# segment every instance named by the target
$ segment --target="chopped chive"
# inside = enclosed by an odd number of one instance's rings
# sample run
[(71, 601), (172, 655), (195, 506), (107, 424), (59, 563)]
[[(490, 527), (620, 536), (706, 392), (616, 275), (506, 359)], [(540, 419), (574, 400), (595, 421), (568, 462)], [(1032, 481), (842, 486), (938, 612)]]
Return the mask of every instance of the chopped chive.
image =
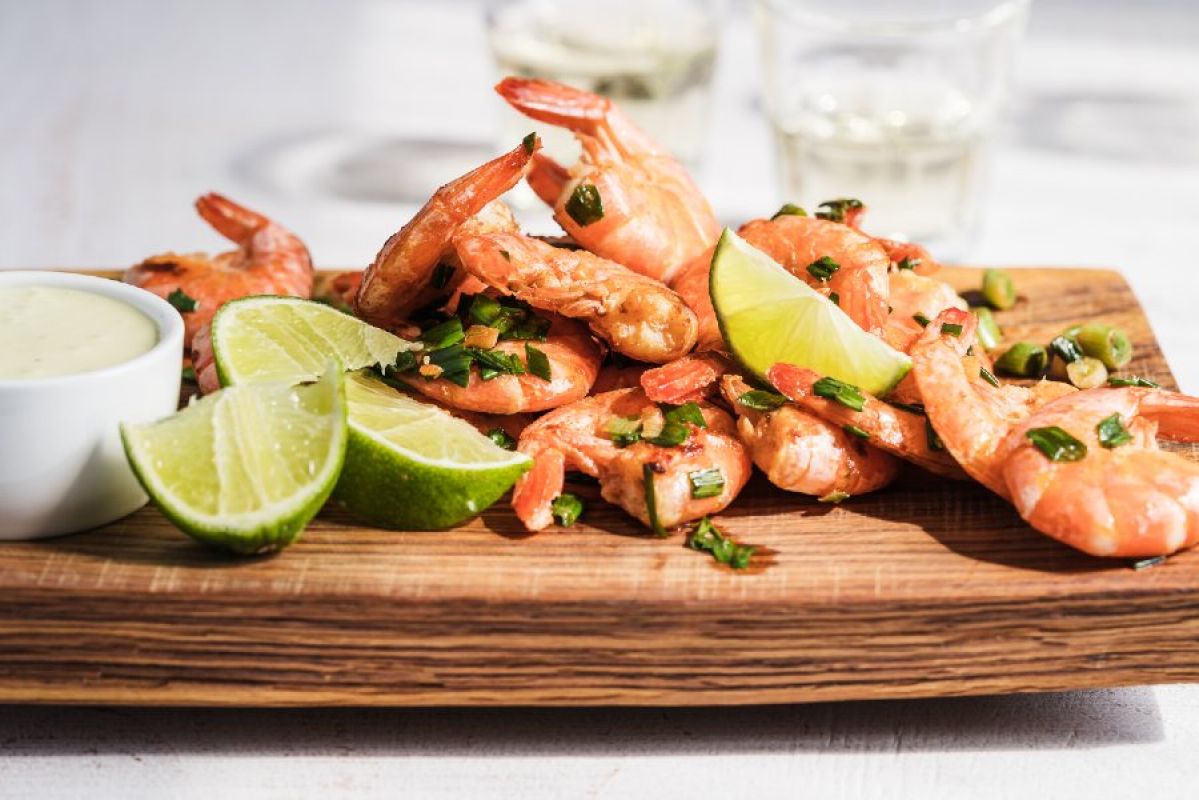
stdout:
[(584, 511), (584, 506), (580, 498), (570, 493), (563, 493), (553, 500), (551, 506), (551, 513), (556, 524), (562, 527), (569, 527), (575, 523)]
[(925, 417), (926, 440), (930, 451), (940, 452), (945, 450), (945, 446), (939, 435), (932, 426), (931, 420)]
[(1086, 445), (1058, 426), (1029, 429), (1024, 435), (1052, 462), (1070, 462), (1082, 460), (1087, 454)]
[(192, 383), (197, 383), (197, 377), (195, 369), (191, 366), (188, 366), (181, 369), (181, 380)]
[(443, 348), (427, 353), (430, 364), (441, 368), (442, 372), (438, 377), (448, 380), (464, 388), (469, 384), (470, 367), (474, 360), (474, 355), (466, 350), (459, 342)]
[(532, 315), (526, 315), (501, 332), (500, 338), (505, 340), (528, 341), (532, 340), (545, 341), (551, 324), (549, 319)]
[(657, 436), (645, 438), (645, 441), (660, 447), (672, 447), (680, 445), (690, 438), (691, 430), (685, 423), (674, 421), (667, 421)]
[(531, 132), (522, 139), (522, 144), (527, 154), (532, 154), (535, 148), (537, 135), (536, 132)]
[(831, 291), (828, 296), (828, 299), (835, 305), (839, 306), (840, 298), (839, 293), (835, 291)]
[(715, 467), (707, 469), (689, 472), (688, 477), (691, 489), (691, 498), (696, 499), (704, 499), (718, 496), (723, 492), (725, 485), (724, 477), (720, 468)]
[(865, 399), (858, 387), (827, 376), (815, 382), (812, 387), (814, 394), (827, 399), (834, 400), (855, 411), (863, 411)]
[(1130, 563), (1131, 568), (1138, 571), (1144, 569), (1160, 565), (1167, 561), (1167, 556), (1160, 555), (1153, 557), (1137, 560)]
[(448, 285), (456, 269), (451, 265), (442, 263), (438, 263), (434, 269), (431, 280), (432, 286), (437, 289), (443, 289)]
[(921, 313), (919, 312), (913, 315), (913, 319), (922, 327), (927, 327), (931, 323), (930, 319)]
[(1114, 387), (1132, 387), (1155, 388), (1160, 388), (1160, 384), (1148, 379), (1137, 376), (1130, 376), (1126, 377), (1116, 376), (1110, 376), (1107, 380), (1108, 385)]
[(466, 336), (460, 319), (455, 316), (428, 329), (421, 333), (421, 341), (425, 343), (429, 350), (436, 350), (448, 347), (462, 342)]
[(793, 203), (787, 202), (777, 212), (770, 217), (771, 221), (783, 216), (799, 216), (804, 217), (808, 216), (807, 212), (801, 207)]
[(1123, 426), (1119, 413), (1114, 413), (1101, 421), (1096, 428), (1100, 445), (1105, 448), (1112, 449), (1133, 441), (1133, 435)]
[(1068, 337), (1059, 335), (1050, 342), (1049, 351), (1055, 356), (1067, 364), (1076, 362), (1085, 356), (1076, 342), (1076, 341)]
[(548, 358), (544, 352), (530, 344), (526, 343), (525, 348), (527, 369), (529, 373), (545, 381), (551, 381), (552, 377), (551, 366)]
[(641, 440), (642, 423), (639, 417), (633, 416), (631, 417), (616, 417), (609, 420), (606, 426), (606, 430), (612, 442), (618, 447), (625, 447)]
[(817, 499), (820, 503), (828, 503), (836, 505), (850, 499), (851, 495), (843, 490), (835, 490)]
[(196, 311), (200, 305), (198, 301), (187, 294), (181, 288), (177, 288), (169, 293), (166, 299), (175, 309), (182, 313), (187, 313)]
[(906, 256), (898, 262), (897, 267), (898, 270), (913, 270), (922, 263), (920, 259), (912, 259)]
[(979, 342), (985, 350), (997, 349), (1002, 339), (1002, 331), (990, 309), (986, 307), (971, 308), (978, 321), (976, 333)]
[(739, 544), (723, 534), (704, 516), (688, 538), (687, 546), (693, 550), (710, 553), (717, 562), (735, 569), (744, 569), (750, 565), (756, 546)]
[(469, 308), (468, 317), (472, 320), (480, 324), (491, 327), (503, 315), (503, 306), (496, 300), (484, 294), (473, 295)]
[(694, 402), (688, 402), (677, 406), (664, 403), (659, 405), (667, 423), (689, 423), (701, 428), (706, 428), (707, 424), (699, 405)]
[(509, 251), (503, 249), (499, 249), (499, 254), (507, 261), (511, 262), (511, 255)]
[(941, 327), (941, 332), (956, 337), (960, 336), (963, 330), (963, 326), (961, 324), (951, 323), (943, 323)]
[(416, 369), (419, 363), (415, 352), (410, 350), (406, 350), (398, 353), (394, 363), (388, 366), (388, 369), (401, 373)]
[(1028, 342), (1018, 342), (1001, 355), (995, 362), (996, 371), (1017, 377), (1041, 377), (1048, 365), (1048, 353), (1044, 347)]
[(1067, 377), (1071, 384), (1080, 389), (1087, 389), (1096, 388), (1105, 383), (1108, 377), (1107, 369), (1100, 360), (1085, 355), (1081, 359), (1066, 365), (1066, 371)]
[(1089, 323), (1082, 326), (1078, 332), (1076, 339), (1079, 347), (1085, 355), (1100, 359), (1108, 369), (1119, 368), (1128, 364), (1132, 357), (1132, 344), (1126, 333), (1121, 329), (1098, 323)]
[(891, 406), (917, 415), (926, 416), (926, 411), (924, 405), (920, 403), (913, 403), (909, 404), (892, 401), (887, 401)]
[(489, 439), (498, 446), (507, 450), (515, 450), (517, 445), (516, 440), (502, 428), (497, 427), (492, 429), (486, 434)]
[(999, 310), (1011, 309), (1016, 303), (1017, 295), (1013, 280), (1005, 270), (992, 268), (984, 271), (982, 286), (982, 293), (988, 304)]
[(597, 187), (592, 184), (581, 183), (576, 185), (565, 206), (566, 212), (576, 224), (584, 227), (599, 221), (605, 216), (601, 197)]
[(652, 532), (659, 537), (666, 537), (667, 533), (658, 516), (654, 480), (655, 473), (652, 464), (643, 464), (643, 484), (648, 518)]
[(818, 259), (807, 266), (807, 272), (815, 278), (821, 281), (827, 281), (840, 268), (839, 264), (827, 256), (823, 256)]
[(861, 440), (869, 440), (871, 437), (868, 432), (861, 428), (851, 424), (846, 424), (842, 426), (843, 431)]
[(486, 379), (500, 374), (519, 375), (525, 373), (525, 369), (517, 355), (497, 350), (485, 350), (478, 348), (465, 348), (480, 367), (480, 371), (487, 370), (494, 374), (487, 376), (480, 376)]
[(852, 198), (843, 198), (820, 203), (818, 207), (827, 210), (823, 211), (817, 211), (816, 217), (827, 220), (837, 222), (844, 222), (847, 212), (853, 210), (857, 210), (863, 208), (863, 204), (860, 200)]
[(979, 376), (985, 380), (993, 386), (999, 388), (1001, 384), (997, 377), (989, 370), (985, 367), (980, 367)]
[(737, 400), (739, 404), (756, 411), (770, 411), (778, 408), (787, 402), (787, 398), (780, 394), (761, 390), (750, 390), (739, 396)]

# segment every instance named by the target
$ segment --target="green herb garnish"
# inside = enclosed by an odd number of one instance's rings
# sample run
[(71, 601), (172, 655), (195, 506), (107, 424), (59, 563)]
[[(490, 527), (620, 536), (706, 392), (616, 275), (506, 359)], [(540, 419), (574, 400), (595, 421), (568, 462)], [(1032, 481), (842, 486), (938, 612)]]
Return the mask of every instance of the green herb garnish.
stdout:
[(393, 371), (402, 373), (416, 369), (419, 363), (416, 353), (410, 350), (406, 350), (398, 353), (395, 361), (392, 365), (388, 365), (387, 369)]
[(1051, 353), (1067, 364), (1076, 362), (1082, 358), (1084, 354), (1075, 341), (1069, 337), (1063, 336), (1057, 336), (1050, 342), (1049, 349)]
[(868, 440), (872, 437), (867, 431), (857, 426), (850, 424), (846, 424), (842, 426), (843, 431), (861, 440)]
[(735, 569), (744, 569), (749, 566), (753, 555), (757, 548), (753, 545), (742, 545), (725, 536), (712, 524), (708, 518), (704, 517), (699, 522), (688, 539), (688, 547), (697, 551), (710, 553), (717, 562)]
[[(427, 354), (430, 364), (440, 367), (442, 371), (437, 377), (446, 379), (464, 388), (469, 384), (470, 368), (475, 356), (459, 343), (432, 351)], [(428, 381), (435, 378), (427, 378)]]
[(497, 350), (485, 350), (478, 348), (465, 348), (480, 369), (480, 377), (484, 380), (489, 380), (501, 374), (516, 375), (525, 374), (525, 369), (517, 355)]
[(531, 132), (522, 139), (522, 144), (527, 154), (532, 154), (534, 151), (537, 137), (536, 132)]
[(658, 517), (654, 477), (655, 473), (652, 464), (643, 464), (643, 482), (647, 511), (647, 515), (651, 529), (656, 536), (661, 537), (667, 536), (667, 532)]
[(761, 390), (750, 390), (739, 396), (737, 400), (739, 404), (756, 411), (770, 411), (778, 408), (787, 402), (787, 398), (783, 395)]
[(807, 266), (808, 273), (820, 281), (827, 281), (840, 267), (840, 265), (827, 256), (823, 256)]
[(166, 299), (175, 309), (182, 313), (187, 313), (196, 311), (199, 308), (200, 302), (186, 294), (181, 288), (177, 288), (169, 293)]
[(575, 523), (584, 511), (584, 505), (578, 497), (569, 493), (564, 493), (552, 500), (551, 511), (554, 520), (560, 527), (569, 527)]
[(850, 499), (851, 495), (843, 490), (835, 490), (817, 499), (819, 502), (832, 504), (836, 505), (841, 503), (848, 499)]
[(1130, 563), (1131, 568), (1138, 571), (1144, 569), (1160, 565), (1167, 561), (1167, 556), (1160, 555), (1152, 557), (1138, 560)]
[(1086, 445), (1058, 426), (1029, 429), (1024, 434), (1051, 462), (1072, 462), (1082, 460), (1087, 454)]
[(181, 374), (181, 380), (186, 382), (197, 383), (197, 377), (195, 369), (192, 366), (182, 367)]
[(597, 187), (592, 184), (581, 183), (576, 185), (565, 206), (566, 213), (579, 225), (584, 227), (599, 221), (604, 215), (602, 200)]
[(898, 262), (897, 267), (898, 270), (913, 270), (922, 263), (920, 259), (912, 259), (906, 256)]
[(545, 381), (552, 381), (551, 365), (547, 356), (543, 351), (526, 342), (525, 348), (527, 369), (529, 373)]
[(926, 416), (926, 410), (923, 404), (919, 403), (915, 403), (909, 404), (892, 401), (888, 401), (888, 405), (917, 415)]
[(832, 291), (828, 294), (828, 299), (835, 305), (839, 306), (840, 297), (838, 292)]
[(448, 285), (455, 272), (455, 268), (448, 264), (438, 263), (434, 269), (431, 279), (431, 285), (437, 289), (443, 289)]
[(437, 350), (461, 343), (465, 338), (465, 334), (461, 320), (456, 317), (451, 318), (433, 326), (422, 332), (420, 337), (429, 350)]
[(1133, 441), (1133, 435), (1123, 426), (1119, 413), (1114, 413), (1099, 423), (1096, 428), (1100, 445), (1105, 448), (1112, 449)]
[(1001, 384), (997, 377), (989, 370), (985, 367), (980, 367), (979, 375), (991, 385), (998, 388)]
[(691, 489), (691, 498), (696, 499), (704, 499), (718, 496), (723, 492), (725, 485), (724, 477), (720, 468), (712, 468), (689, 472), (688, 477)]
[(486, 436), (494, 442), (497, 446), (507, 450), (515, 450), (517, 445), (516, 440), (502, 428), (496, 427), (487, 432)]
[(863, 209), (863, 203), (859, 200), (852, 198), (842, 198), (821, 203), (817, 207), (828, 210), (822, 211), (817, 211), (815, 216), (822, 219), (837, 222), (844, 222), (848, 211)]
[(631, 417), (616, 417), (609, 420), (606, 426), (606, 430), (612, 442), (622, 448), (641, 440), (642, 423), (639, 417), (633, 416)]
[(1120, 377), (1118, 376), (1110, 376), (1107, 381), (1108, 385), (1114, 387), (1132, 387), (1155, 388), (1160, 388), (1160, 384), (1148, 379), (1137, 376)]
[(960, 336), (963, 330), (963, 326), (961, 324), (951, 323), (943, 323), (941, 327), (942, 333), (956, 337)]
[(690, 438), (691, 430), (686, 423), (674, 421), (667, 421), (657, 436), (645, 438), (646, 441), (657, 446), (666, 447), (675, 447), (685, 442)]
[(795, 204), (788, 202), (783, 205), (777, 212), (770, 217), (772, 221), (783, 216), (799, 216), (804, 217), (808, 216), (806, 211), (801, 207)]
[(857, 387), (831, 377), (823, 377), (814, 383), (812, 387), (814, 394), (827, 399), (834, 400), (855, 411), (862, 411), (864, 406), (865, 398)]
[(679, 405), (659, 404), (667, 423), (689, 423), (701, 428), (707, 427), (702, 411), (696, 402), (689, 402)]
[(919, 312), (913, 315), (913, 319), (922, 327), (927, 327), (931, 323), (930, 319), (921, 313)]
[(945, 447), (943, 441), (933, 427), (930, 419), (926, 416), (925, 420), (926, 438), (927, 443), (930, 450), (936, 452), (944, 451)]

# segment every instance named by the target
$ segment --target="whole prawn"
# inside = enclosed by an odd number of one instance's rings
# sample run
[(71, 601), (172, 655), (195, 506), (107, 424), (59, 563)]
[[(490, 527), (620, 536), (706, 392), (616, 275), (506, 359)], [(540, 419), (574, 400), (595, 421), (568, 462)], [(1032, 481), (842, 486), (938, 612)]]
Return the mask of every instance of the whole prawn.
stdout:
[[(667, 528), (723, 510), (733, 501), (749, 477), (752, 468), (746, 450), (736, 436), (734, 424), (728, 414), (706, 403), (699, 405), (706, 427), (687, 423), (689, 435), (684, 443), (670, 448), (641, 440), (621, 448), (608, 431), (609, 423), (618, 418), (649, 420), (662, 413), (639, 389), (622, 389), (595, 395), (546, 414), (523, 430), (517, 449), (533, 458), (533, 467), (517, 482), (511, 502), (518, 516), (530, 531), (540, 530), (552, 524), (551, 502), (562, 492), (567, 468), (599, 478), (603, 499), (620, 506), (647, 526), (652, 524), (646, 497), (647, 469), (653, 484), (657, 522)], [(718, 494), (695, 499), (690, 478), (695, 472), (718, 470), (723, 482)]]
[[(271, 220), (216, 193), (208, 193), (197, 199), (195, 205), (198, 212), (216, 231), (237, 245), (237, 249), (213, 256), (199, 253), (185, 254), (168, 253), (151, 257), (124, 272), (124, 282), (146, 289), (166, 299), (178, 292), (184, 296), (175, 305), (181, 310), (185, 324), (184, 346), (189, 348), (198, 331), (209, 324), (219, 307), (230, 300), (257, 294), (271, 294), (310, 297), (314, 281), (312, 264), (308, 251), (299, 238)], [(190, 310), (182, 306), (194, 304)]]
[(680, 268), (715, 243), (721, 229), (712, 209), (684, 168), (667, 152), (633, 124), (609, 99), (556, 82), (508, 77), (494, 88), (515, 109), (533, 119), (572, 130), (582, 147), (581, 160), (569, 171), (540, 152), (535, 157), (529, 177), (530, 186), (554, 211), (555, 219), (573, 239), (591, 252), (621, 264), (638, 273), (669, 283)]

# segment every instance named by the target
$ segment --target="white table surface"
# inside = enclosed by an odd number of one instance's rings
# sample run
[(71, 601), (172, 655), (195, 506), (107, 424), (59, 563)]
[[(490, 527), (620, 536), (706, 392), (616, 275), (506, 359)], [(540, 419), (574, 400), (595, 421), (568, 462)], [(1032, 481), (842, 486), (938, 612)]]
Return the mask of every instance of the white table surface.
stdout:
[[(403, 156), (406, 139), (452, 140), (466, 152), (492, 141), (496, 112), (479, 8), (474, 3), (300, 2), (2, 2), (0, 28), (0, 268), (125, 265), (159, 250), (215, 249), (220, 243), (192, 213), (190, 201), (213, 188), (265, 210), (303, 235), (319, 264), (362, 266), (412, 209), (396, 201), (398, 186), (425, 192), (447, 177)], [(0, 797), (458, 797), (1071, 797), (1193, 797), (1199, 784), (1199, 688), (1167, 686), (1041, 696), (699, 710), (207, 711), (0, 707)], [(1018, 72), (1020, 93), (997, 156), (986, 228), (970, 258), (973, 263), (1111, 265), (1124, 271), (1144, 304), (1184, 389), (1199, 390), (1199, 262), (1194, 249), (1199, 187), (1199, 9), (1193, 2), (1037, 2)], [(757, 66), (744, 10), (734, 3), (722, 47), (709, 159), (701, 181), (723, 218), (734, 223), (776, 204), (769, 136), (754, 99)]]

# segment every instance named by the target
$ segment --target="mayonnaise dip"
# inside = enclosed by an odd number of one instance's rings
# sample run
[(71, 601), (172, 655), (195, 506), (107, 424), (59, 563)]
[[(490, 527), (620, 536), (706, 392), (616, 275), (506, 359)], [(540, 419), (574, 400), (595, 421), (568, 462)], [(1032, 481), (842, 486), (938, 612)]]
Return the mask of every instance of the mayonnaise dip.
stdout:
[(150, 350), (157, 343), (158, 331), (156, 324), (142, 312), (121, 301), (87, 291), (51, 286), (0, 287), (0, 380), (43, 378), (93, 371), (125, 362)]

